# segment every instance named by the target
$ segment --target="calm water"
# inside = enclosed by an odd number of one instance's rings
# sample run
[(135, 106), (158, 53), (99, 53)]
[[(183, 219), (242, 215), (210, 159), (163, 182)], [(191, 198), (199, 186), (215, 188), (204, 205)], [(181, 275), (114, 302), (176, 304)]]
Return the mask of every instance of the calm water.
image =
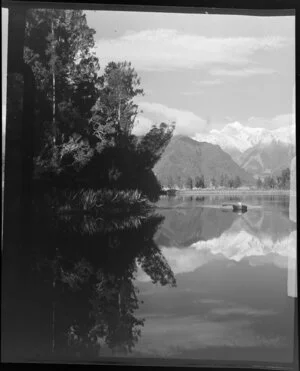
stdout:
[(136, 348), (136, 354), (175, 357), (190, 357), (200, 359), (233, 359), (276, 361), (290, 361), (292, 356), (294, 329), (294, 302), (288, 295), (288, 271), (295, 261), (296, 251), (296, 224), (288, 219), (289, 198), (285, 196), (250, 196), (240, 198), (245, 203), (254, 207), (242, 215), (208, 206), (219, 205), (226, 201), (235, 201), (236, 198), (207, 196), (177, 199), (164, 199), (159, 202), (160, 212), (165, 219), (155, 238), (175, 275), (178, 288), (162, 288), (151, 284), (147, 276), (140, 269), (138, 277), (141, 296), (145, 303), (139, 312), (147, 318), (142, 337)]
[(6, 276), (4, 350), (7, 359), (20, 359), (25, 360), (48, 359), (54, 355), (58, 359), (76, 358), (82, 360), (104, 356), (153, 357), (284, 362), (291, 362), (293, 357), (294, 331), (294, 299), (289, 296), (290, 274), (296, 260), (296, 224), (289, 220), (289, 196), (247, 196), (240, 199), (252, 207), (242, 215), (218, 208), (224, 201), (237, 200), (229, 197), (205, 196), (203, 197), (161, 198), (154, 213), (146, 216), (136, 215), (105, 220), (86, 215), (82, 217), (36, 215), (30, 228), (27, 252), (14, 257), (14, 266)]

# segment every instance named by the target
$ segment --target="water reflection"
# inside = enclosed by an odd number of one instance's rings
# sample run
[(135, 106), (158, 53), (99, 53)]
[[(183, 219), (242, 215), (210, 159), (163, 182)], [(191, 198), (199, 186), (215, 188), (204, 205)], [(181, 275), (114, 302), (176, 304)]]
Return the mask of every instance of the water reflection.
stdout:
[(237, 262), (246, 259), (251, 265), (272, 264), (285, 269), (288, 264), (288, 259), (296, 260), (296, 225), (276, 209), (269, 211), (264, 208), (250, 210), (246, 213), (241, 215), (212, 208), (195, 208), (180, 209), (161, 210), (166, 219), (156, 235), (156, 240), (162, 247), (164, 253), (176, 273), (195, 269), (221, 256)]
[(157, 210), (126, 215), (58, 214), (43, 207), (37, 208), (32, 221), (31, 238), (24, 255), (14, 257), (20, 266), (19, 277), (23, 277), (10, 291), (14, 294), (6, 301), (5, 344), (7, 357), (29, 360), (54, 358), (88, 360), (103, 356), (121, 355), (182, 358), (281, 361), (290, 361), (293, 353), (293, 303), (287, 295), (287, 267), (289, 260), (296, 260), (296, 224), (286, 217), (287, 199), (250, 197), (241, 201), (254, 207), (241, 215), (212, 207), (228, 201), (228, 198), (161, 199)]
[[(259, 245), (270, 245), (278, 242), (287, 243), (292, 232), (296, 230), (296, 224), (288, 219), (288, 213), (289, 202), (288, 197), (264, 196), (250, 196), (244, 198), (228, 196), (229, 197), (213, 196), (209, 196), (203, 200), (199, 201), (197, 197), (191, 199), (187, 198), (167, 200), (163, 200), (158, 204), (160, 213), (165, 217), (164, 223), (156, 235), (156, 241), (161, 245), (167, 247), (188, 247), (195, 243), (208, 240), (207, 244), (201, 243), (202, 246), (217, 242), (227, 248), (235, 244), (240, 244), (247, 245), (247, 241), (252, 241)], [(241, 200), (245, 203), (252, 206), (247, 212), (240, 214), (225, 210), (213, 207), (215, 205), (220, 205), (224, 202), (233, 201), (233, 199), (237, 200)], [(234, 240), (239, 235), (240, 242)], [(212, 207), (206, 207), (211, 204)], [(167, 206), (169, 201), (169, 209)]]
[[(173, 272), (153, 238), (164, 217), (152, 212), (141, 215), (111, 217), (87, 215), (58, 215), (54, 212), (40, 208), (33, 217), (34, 232), (22, 263), (22, 276), (24, 280), (15, 291), (13, 301), (7, 300), (7, 319), (5, 329), (5, 353), (7, 357), (20, 358), (24, 360), (49, 358), (64, 359), (75, 357), (86, 359), (108, 353), (110, 355), (120, 353), (125, 354), (132, 351), (141, 334), (141, 330), (145, 319), (137, 317), (135, 313), (140, 304), (135, 280), (138, 265), (155, 284), (175, 286), (176, 282)], [(19, 319), (20, 306), (24, 315)]]
[(173, 291), (167, 288), (154, 288), (149, 283), (149, 277), (142, 271), (138, 272), (139, 287), (145, 304), (139, 311), (146, 319), (142, 337), (133, 354), (137, 356), (148, 356), (224, 360), (270, 361), (291, 362), (293, 355), (294, 321), (294, 302), (288, 295), (287, 284), (288, 266), (291, 260), (296, 261), (296, 224), (287, 218), (288, 204), (288, 197), (252, 197), (241, 198), (242, 202), (252, 206), (247, 213), (241, 215), (220, 209), (216, 206), (228, 201), (228, 197), (208, 197), (203, 200), (186, 198), (169, 200), (172, 207), (168, 207), (168, 199), (159, 202), (160, 212), (166, 217), (155, 237), (176, 276), (177, 288)]

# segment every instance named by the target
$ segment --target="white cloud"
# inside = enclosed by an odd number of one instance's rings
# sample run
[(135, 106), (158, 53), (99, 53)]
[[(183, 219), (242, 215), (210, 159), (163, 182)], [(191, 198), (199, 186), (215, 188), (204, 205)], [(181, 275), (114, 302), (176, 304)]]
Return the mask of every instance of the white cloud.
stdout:
[(257, 309), (246, 306), (231, 306), (233, 307), (213, 308), (210, 313), (220, 316), (236, 315), (253, 316), (267, 316), (274, 315), (277, 313), (273, 310), (269, 310)]
[[(179, 134), (189, 136), (197, 140), (203, 140), (203, 135), (207, 135), (209, 128), (207, 124), (207, 121), (190, 111), (182, 110), (173, 108), (157, 103), (152, 103), (143, 101), (138, 103), (139, 107), (142, 112), (137, 116), (132, 134), (138, 135), (142, 135), (149, 131), (154, 124), (158, 125), (162, 122), (169, 124), (175, 121), (175, 130), (174, 134)], [(295, 114), (282, 114), (271, 118), (255, 117), (251, 117), (246, 121), (238, 124), (243, 130), (247, 132), (247, 138), (252, 132), (252, 136), (256, 134), (253, 131), (260, 129), (266, 129), (268, 133), (270, 133), (281, 137), (282, 141), (293, 142), (295, 138), (292, 141), (290, 137), (296, 136), (293, 133), (295, 125)], [(215, 136), (223, 133), (227, 127), (234, 124), (226, 124), (222, 130), (213, 129), (209, 133)], [(226, 138), (226, 143), (234, 146), (235, 140), (232, 133)], [(238, 141), (242, 146), (241, 137)], [(188, 92), (184, 92), (183, 94), (188, 94)], [(206, 141), (210, 141), (207, 137)]]
[(254, 116), (249, 118), (246, 124), (247, 125), (251, 127), (263, 127), (271, 130), (274, 129), (291, 126), (295, 124), (295, 115), (290, 113), (286, 114), (284, 114), (278, 115), (272, 118), (256, 117)]
[[(193, 81), (193, 85), (194, 85), (201, 88), (206, 87), (214, 86), (222, 84), (222, 80), (218, 79), (213, 79), (215, 80), (207, 80)], [(205, 93), (204, 89), (199, 89), (198, 87), (198, 90), (182, 91), (181, 92), (182, 95), (189, 96), (201, 95)]]
[(204, 94), (204, 91), (199, 90), (197, 91), (185, 91), (181, 92), (182, 95), (189, 96), (201, 95)]
[(219, 69), (214, 69), (210, 70), (210, 74), (212, 75), (219, 76), (229, 76), (244, 77), (248, 77), (256, 75), (264, 75), (276, 73), (277, 72), (273, 69), (267, 68), (249, 68), (237, 69), (233, 70), (227, 69), (217, 68)]
[(138, 115), (135, 121), (135, 124), (133, 130), (133, 134), (138, 136), (143, 135), (150, 130), (153, 124), (154, 124), (153, 121), (142, 115)]
[(143, 112), (137, 117), (134, 129), (134, 133), (143, 134), (143, 130), (147, 131), (146, 130), (151, 127), (152, 123), (155, 124), (160, 124), (161, 122), (165, 122), (170, 124), (174, 121), (176, 125), (174, 134), (180, 134), (185, 135), (192, 136), (196, 133), (203, 130), (206, 125), (206, 121), (201, 118), (190, 111), (176, 109), (157, 103), (144, 102), (140, 102), (139, 107)]
[(218, 85), (222, 83), (223, 82), (219, 79), (215, 79), (213, 80), (208, 80), (198, 81), (194, 81), (194, 84), (200, 86), (205, 86)]
[(138, 70), (166, 70), (199, 68), (214, 63), (223, 63), (235, 65), (239, 65), (249, 62), (249, 58), (257, 51), (262, 50), (273, 50), (284, 46), (286, 39), (281, 37), (263, 37), (259, 38), (251, 37), (230, 37), (226, 38), (206, 37), (195, 34), (188, 34), (172, 29), (151, 29), (143, 31), (128, 33), (118, 38), (110, 39), (100, 39), (97, 43), (97, 52), (101, 65), (105, 65), (110, 61), (122, 61), (126, 60), (131, 61), (134, 67)]

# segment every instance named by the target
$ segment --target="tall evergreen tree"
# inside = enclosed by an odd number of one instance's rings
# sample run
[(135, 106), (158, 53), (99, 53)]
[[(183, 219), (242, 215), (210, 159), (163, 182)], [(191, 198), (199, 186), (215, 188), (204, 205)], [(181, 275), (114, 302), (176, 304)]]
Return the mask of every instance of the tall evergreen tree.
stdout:
[(138, 107), (133, 100), (136, 96), (143, 94), (143, 89), (140, 88), (140, 80), (136, 72), (129, 61), (120, 63), (110, 62), (105, 69), (103, 80), (103, 85), (100, 91), (97, 101), (92, 110), (93, 114), (90, 121), (93, 133), (97, 139), (99, 144), (98, 149), (101, 150), (107, 145), (114, 145), (118, 144), (123, 135), (128, 136), (130, 135), (133, 127), (134, 121), (138, 112)]
[(236, 189), (237, 188), (240, 187), (242, 183), (240, 178), (241, 177), (237, 176), (234, 178), (233, 185)]
[(196, 176), (194, 183), (194, 184), (196, 188), (200, 188), (201, 186), (201, 180), (200, 176)]
[(148, 170), (152, 169), (157, 162), (161, 157), (165, 149), (169, 143), (172, 137), (174, 129), (174, 125), (169, 125), (162, 123), (158, 126), (154, 125), (149, 132), (145, 134), (139, 143), (138, 142), (137, 148), (139, 155), (139, 161), (143, 168)]
[(47, 9), (34, 9), (27, 12), (27, 17), (24, 56), (26, 61), (31, 67), (34, 73), (37, 86), (36, 121), (37, 138), (43, 137), (44, 141), (40, 141), (38, 149), (43, 148), (46, 142), (55, 144), (66, 141), (73, 132), (85, 133), (88, 127), (87, 119), (91, 116), (90, 110), (96, 99), (101, 81), (98, 75), (99, 67), (98, 60), (92, 50), (94, 46), (94, 30), (87, 26), (86, 17), (81, 10)]
[(215, 177), (213, 176), (211, 180), (211, 183), (213, 187), (216, 187), (217, 185), (217, 181)]
[(267, 176), (264, 180), (264, 187), (267, 188), (271, 188), (271, 189), (275, 188), (276, 183), (274, 178), (271, 176)]
[(257, 188), (260, 189), (263, 187), (263, 183), (261, 179), (262, 178), (258, 178), (256, 184)]
[(187, 188), (192, 189), (193, 187), (193, 181), (191, 177), (188, 177), (186, 181), (186, 186)]

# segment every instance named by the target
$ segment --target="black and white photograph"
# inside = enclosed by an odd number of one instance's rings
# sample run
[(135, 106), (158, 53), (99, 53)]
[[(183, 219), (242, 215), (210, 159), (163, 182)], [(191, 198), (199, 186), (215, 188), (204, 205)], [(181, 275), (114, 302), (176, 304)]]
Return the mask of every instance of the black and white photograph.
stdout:
[(1, 350), (3, 362), (104, 363), (108, 361), (130, 364), (158, 362), (198, 365), (239, 364), (289, 367), (295, 364), (297, 341), (297, 267), (295, 65), (295, 13), (257, 14), (141, 10), (68, 8), (59, 7), (2, 7), (2, 251)]

